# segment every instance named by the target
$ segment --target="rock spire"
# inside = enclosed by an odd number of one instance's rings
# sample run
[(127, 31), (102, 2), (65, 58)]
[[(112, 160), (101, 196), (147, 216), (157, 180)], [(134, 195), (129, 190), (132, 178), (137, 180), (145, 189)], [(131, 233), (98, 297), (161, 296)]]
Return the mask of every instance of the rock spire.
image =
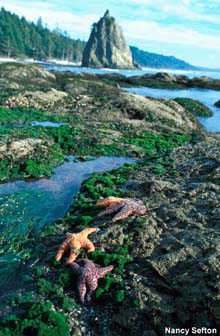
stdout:
[(132, 69), (136, 68), (133, 61), (130, 49), (127, 45), (121, 29), (112, 16), (111, 17), (108, 9), (102, 18), (98, 22), (93, 24), (93, 27), (88, 41), (83, 54), (82, 66), (88, 67), (101, 68), (128, 69)]

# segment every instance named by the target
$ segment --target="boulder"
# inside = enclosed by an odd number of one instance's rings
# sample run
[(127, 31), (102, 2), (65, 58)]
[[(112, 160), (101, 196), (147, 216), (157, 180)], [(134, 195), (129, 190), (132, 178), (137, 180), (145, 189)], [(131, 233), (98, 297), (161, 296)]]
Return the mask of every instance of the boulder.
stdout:
[(220, 108), (220, 100), (218, 100), (218, 101), (213, 104), (217, 107)]

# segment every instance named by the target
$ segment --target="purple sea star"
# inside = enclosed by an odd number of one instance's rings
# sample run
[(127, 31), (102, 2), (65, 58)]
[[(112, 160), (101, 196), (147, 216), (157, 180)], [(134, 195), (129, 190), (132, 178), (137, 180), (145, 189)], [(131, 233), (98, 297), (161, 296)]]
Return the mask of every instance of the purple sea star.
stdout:
[(82, 259), (72, 263), (70, 265), (73, 271), (77, 276), (77, 289), (80, 301), (84, 304), (85, 303), (89, 303), (91, 300), (91, 296), (93, 292), (94, 292), (98, 285), (98, 279), (105, 276), (106, 273), (112, 271), (113, 267), (112, 265), (105, 267), (96, 267), (96, 265), (90, 260), (86, 259)]
[(107, 206), (106, 210), (105, 210), (98, 214), (98, 217), (101, 217), (112, 214), (117, 213), (113, 218), (112, 221), (115, 222), (126, 218), (132, 215), (141, 215), (145, 214), (147, 210), (143, 203), (140, 199), (130, 198), (120, 199), (112, 197), (110, 197), (96, 203), (96, 205)]

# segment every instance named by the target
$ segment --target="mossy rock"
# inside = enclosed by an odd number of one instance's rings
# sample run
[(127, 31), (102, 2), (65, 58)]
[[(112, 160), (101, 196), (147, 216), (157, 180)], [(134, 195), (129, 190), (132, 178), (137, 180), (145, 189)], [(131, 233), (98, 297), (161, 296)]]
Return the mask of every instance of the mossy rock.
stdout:
[(203, 117), (208, 117), (212, 116), (213, 113), (212, 112), (209, 108), (200, 102), (196, 100), (189, 98), (175, 98), (174, 101), (175, 101), (185, 108), (186, 112), (193, 114), (194, 116)]

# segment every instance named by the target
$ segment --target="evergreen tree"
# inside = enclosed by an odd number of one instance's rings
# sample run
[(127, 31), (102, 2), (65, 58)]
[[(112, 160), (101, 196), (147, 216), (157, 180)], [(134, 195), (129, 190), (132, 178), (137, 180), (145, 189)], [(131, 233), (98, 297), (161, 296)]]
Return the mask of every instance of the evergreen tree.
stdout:
[(85, 42), (71, 39), (66, 31), (64, 32), (58, 28), (54, 31), (50, 31), (46, 26), (45, 28), (41, 18), (39, 18), (36, 24), (30, 23), (22, 16), (21, 20), (18, 16), (7, 11), (2, 6), (0, 13), (0, 55), (11, 57), (29, 57), (38, 60), (45, 60), (54, 58), (58, 59), (62, 59), (75, 62), (80, 62), (82, 58), (82, 54), (85, 46)]

